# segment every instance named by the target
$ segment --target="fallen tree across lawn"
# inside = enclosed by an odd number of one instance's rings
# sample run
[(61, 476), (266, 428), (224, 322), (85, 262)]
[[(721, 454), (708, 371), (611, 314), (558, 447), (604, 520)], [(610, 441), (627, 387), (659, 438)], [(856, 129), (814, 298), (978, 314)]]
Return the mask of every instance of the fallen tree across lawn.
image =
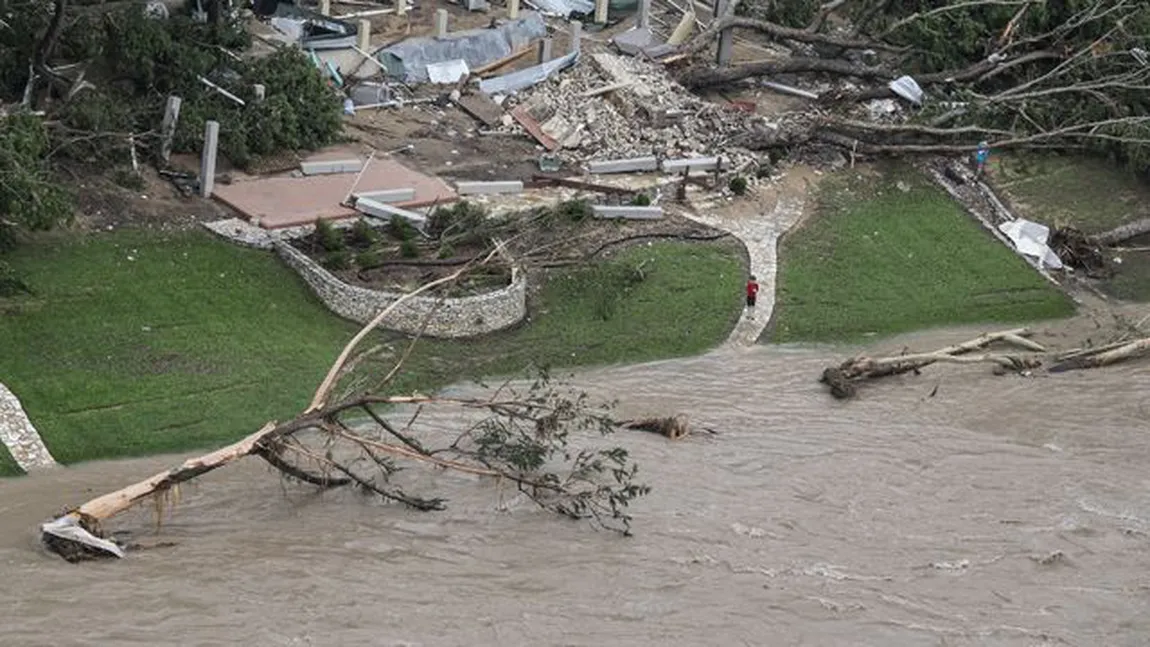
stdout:
[[(499, 244), (491, 254), (402, 297), (380, 313), (353, 337), (334, 362), (306, 410), (286, 422), (270, 422), (240, 441), (74, 507), (41, 526), (43, 544), (70, 562), (101, 557), (124, 557), (124, 547), (109, 539), (102, 526), (111, 518), (148, 500), (162, 509), (165, 498), (182, 484), (247, 456), (259, 456), (289, 478), (324, 488), (354, 486), (375, 496), (420, 510), (441, 510), (447, 503), (443, 498), (409, 493), (393, 478), (402, 463), (417, 464), (514, 485), (518, 492), (548, 511), (576, 519), (587, 519), (598, 526), (629, 534), (631, 518), (626, 507), (650, 489), (636, 481), (637, 466), (621, 447), (572, 447), (574, 441), (586, 436), (612, 433), (619, 426), (610, 416), (610, 404), (593, 404), (585, 393), (575, 393), (554, 384), (544, 373), (524, 390), (507, 383), (487, 397), (465, 398), (383, 394), (385, 388), (400, 371), (418, 338), (413, 339), (392, 370), (373, 386), (351, 385), (341, 397), (336, 391), (366, 354), (357, 352), (360, 343), (404, 301), (460, 277), (475, 265), (486, 263), (504, 248)], [(442, 423), (423, 422), (442, 409), (454, 410), (458, 427), (445, 430)], [(389, 420), (380, 407), (403, 405), (415, 410), (404, 422)]]

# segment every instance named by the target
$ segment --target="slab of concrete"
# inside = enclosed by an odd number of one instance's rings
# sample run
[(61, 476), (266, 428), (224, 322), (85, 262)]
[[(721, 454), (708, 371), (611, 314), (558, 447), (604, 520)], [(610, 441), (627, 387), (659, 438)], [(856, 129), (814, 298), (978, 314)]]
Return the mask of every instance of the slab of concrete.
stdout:
[[(216, 185), (214, 197), (267, 229), (278, 229), (315, 223), (316, 219), (338, 220), (358, 216), (356, 210), (340, 205), (352, 190), (356, 175), (335, 174), (304, 177), (280, 176), (237, 181), (229, 185)], [(360, 195), (375, 191), (414, 190), (414, 198), (393, 204), (392, 206), (409, 209), (448, 203), (458, 200), (456, 191), (441, 180), (409, 169), (393, 159), (377, 158), (372, 160), (353, 189)]]
[(524, 187), (522, 181), (477, 181), (473, 182), (457, 182), (456, 187), (459, 195), (477, 195), (484, 194), (488, 195), (497, 194), (510, 194), (521, 193)]
[(414, 200), (415, 196), (415, 188), (403, 188), (396, 189), (373, 191), (356, 191), (353, 197), (358, 200), (361, 199), (368, 199), (384, 203), (405, 203)]
[(663, 165), (663, 171), (670, 173), (680, 173), (685, 170), (692, 171), (705, 171), (714, 170), (720, 166), (720, 158), (716, 157), (701, 157), (699, 158), (692, 158), (672, 160), (664, 160)]
[(401, 217), (417, 227), (422, 228), (426, 222), (426, 217), (421, 214), (392, 206), (385, 203), (376, 201), (371, 199), (361, 198), (356, 201), (356, 210), (365, 215), (389, 221), (394, 217)]
[(358, 173), (363, 167), (364, 161), (361, 159), (342, 159), (340, 160), (313, 160), (301, 162), (300, 167), (301, 172), (306, 176), (329, 174)]
[(655, 206), (617, 206), (595, 205), (593, 208), (594, 217), (604, 219), (661, 219), (663, 216), (663, 211), (661, 207)]
[(635, 172), (650, 171), (654, 171), (658, 169), (658, 160), (653, 156), (626, 159), (593, 161), (588, 163), (589, 172), (593, 174), (605, 174)]

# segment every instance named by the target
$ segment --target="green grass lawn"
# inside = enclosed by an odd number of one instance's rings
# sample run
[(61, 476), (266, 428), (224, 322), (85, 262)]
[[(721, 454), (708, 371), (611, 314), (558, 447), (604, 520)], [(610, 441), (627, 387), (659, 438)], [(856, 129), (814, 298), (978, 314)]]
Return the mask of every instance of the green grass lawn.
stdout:
[[(304, 406), (336, 354), (358, 327), (331, 315), (272, 253), (241, 249), (198, 231), (167, 235), (122, 231), (84, 236), (59, 234), (41, 237), (6, 257), (34, 290), (34, 296), (0, 301), (0, 333), (6, 352), (0, 354), (0, 377), (19, 397), (56, 459), (64, 462), (189, 450), (235, 440), (269, 419), (290, 417)], [(430, 390), (457, 379), (518, 372), (529, 364), (565, 366), (641, 361), (699, 352), (721, 341), (738, 315), (742, 262), (728, 247), (664, 243), (630, 248), (604, 266), (557, 272), (543, 289), (528, 326), (471, 341), (422, 341), (394, 390)], [(398, 336), (379, 334), (373, 342), (401, 350)], [(363, 364), (359, 373), (389, 365), (384, 358)], [(0, 473), (12, 473), (15, 464), (0, 457)], [(633, 268), (642, 265), (642, 280), (629, 284)]]
[(6, 447), (0, 442), (0, 476), (4, 476), (17, 474), (21, 472), (20, 468), (10, 454)]
[(868, 335), (885, 335), (942, 325), (987, 322), (1015, 322), (1067, 316), (1074, 311), (1071, 300), (1039, 276), (1022, 259), (995, 240), (944, 193), (918, 172), (899, 164), (861, 173), (845, 172), (826, 178), (817, 191), (817, 211), (782, 243), (777, 315), (771, 339), (776, 342), (816, 341), (835, 342), (854, 341)]
[[(1022, 217), (1052, 226), (1070, 224), (1089, 234), (1102, 232), (1135, 220), (1150, 217), (1150, 185), (1105, 159), (1051, 155), (1020, 154), (1002, 157), (991, 164), (992, 183), (1009, 198)], [(1133, 251), (1115, 254), (1122, 259), (1113, 278), (1099, 283), (1099, 288), (1112, 296), (1133, 301), (1150, 301), (1150, 251)], [(1133, 247), (1150, 247), (1150, 236), (1124, 244)]]

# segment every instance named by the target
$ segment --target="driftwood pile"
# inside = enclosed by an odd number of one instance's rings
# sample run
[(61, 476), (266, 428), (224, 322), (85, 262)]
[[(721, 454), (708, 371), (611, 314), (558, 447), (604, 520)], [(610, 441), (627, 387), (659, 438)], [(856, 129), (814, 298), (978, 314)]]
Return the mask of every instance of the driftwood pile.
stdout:
[[(865, 356), (854, 357), (837, 366), (824, 369), (819, 381), (827, 386), (832, 396), (838, 399), (848, 399), (856, 395), (859, 384), (868, 380), (910, 373), (918, 375), (923, 368), (936, 363), (991, 364), (996, 374), (1014, 373), (1028, 375), (1043, 367), (1050, 373), (1105, 366), (1150, 354), (1150, 337), (1138, 339), (1125, 339), (1099, 346), (1082, 348), (1056, 353), (1030, 339), (1032, 332), (1026, 329), (1015, 329), (985, 334), (969, 341), (928, 352), (876, 358)], [(994, 344), (1014, 347), (1013, 352), (989, 350)]]

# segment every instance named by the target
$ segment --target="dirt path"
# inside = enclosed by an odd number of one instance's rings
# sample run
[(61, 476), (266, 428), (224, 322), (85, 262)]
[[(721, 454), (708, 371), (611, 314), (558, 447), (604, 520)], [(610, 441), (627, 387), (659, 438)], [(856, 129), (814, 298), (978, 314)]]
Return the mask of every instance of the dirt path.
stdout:
[(39, 435), (27, 417), (17, 397), (0, 382), (0, 442), (4, 443), (19, 466), (26, 471), (38, 468), (49, 467), (57, 464), (43, 443)]
[(787, 176), (777, 185), (761, 188), (753, 199), (718, 205), (696, 202), (694, 212), (683, 214), (698, 222), (730, 233), (740, 240), (746, 249), (750, 260), (750, 273), (755, 276), (760, 286), (758, 301), (755, 309), (745, 309), (726, 342), (726, 346), (749, 347), (755, 344), (771, 318), (775, 304), (779, 238), (802, 219), (807, 200), (808, 187), (815, 176), (810, 170), (797, 168), (788, 171)]

